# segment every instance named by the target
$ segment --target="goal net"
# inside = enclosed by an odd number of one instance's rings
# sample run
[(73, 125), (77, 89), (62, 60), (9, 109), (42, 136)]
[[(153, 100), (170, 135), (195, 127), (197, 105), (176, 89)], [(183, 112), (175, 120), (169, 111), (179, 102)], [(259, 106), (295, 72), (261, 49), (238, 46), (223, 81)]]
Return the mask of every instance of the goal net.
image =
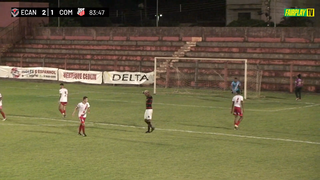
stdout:
[(251, 98), (260, 96), (261, 82), (262, 72), (252, 64), (248, 70), (247, 59), (229, 59), (207, 58), (160, 57), (154, 57), (154, 94), (158, 94), (161, 88), (161, 92), (182, 93), (212, 93), (214, 91), (223, 93), (224, 92), (231, 93), (231, 83), (235, 77), (241, 82), (240, 88), (245, 99), (249, 96)]

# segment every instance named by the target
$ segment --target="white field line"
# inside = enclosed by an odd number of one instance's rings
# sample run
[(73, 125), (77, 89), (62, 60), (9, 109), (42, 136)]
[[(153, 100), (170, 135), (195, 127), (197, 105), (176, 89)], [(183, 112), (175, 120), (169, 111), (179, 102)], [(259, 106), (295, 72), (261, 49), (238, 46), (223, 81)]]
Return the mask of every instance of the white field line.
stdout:
[(1, 123), (1, 125), (6, 126), (30, 126), (45, 127), (64, 127), (68, 126), (72, 127), (76, 127), (76, 125), (64, 124), (58, 124), (60, 125), (54, 124), (19, 124), (5, 123)]
[[(266, 112), (275, 112), (282, 111), (291, 110), (295, 109), (308, 108), (316, 106), (319, 106), (320, 104), (316, 104), (310, 103), (311, 105), (295, 107), (288, 108), (274, 109), (249, 109), (245, 108), (245, 111), (249, 111)], [(230, 109), (229, 107), (213, 106), (201, 106), (195, 105), (179, 104), (161, 103), (152, 103), (155, 105), (175, 106), (186, 107), (202, 108), (219, 109)], [(112, 100), (98, 99), (93, 100), (96, 101), (100, 101), (113, 102), (130, 103), (137, 104), (141, 104), (140, 102), (130, 101)]]
[[(23, 89), (34, 90), (38, 90), (53, 91), (57, 91), (58, 93), (59, 87), (57, 84), (57, 88), (56, 90), (52, 89), (42, 89), (41, 87), (37, 86), (31, 87), (33, 88), (28, 87), (24, 87), (8, 86), (2, 87), (5, 88)], [(82, 91), (78, 93), (71, 93), (74, 94), (84, 94), (85, 96), (85, 93), (109, 93), (110, 95), (110, 92), (102, 91), (92, 91), (88, 90), (86, 91)], [(137, 93), (141, 92), (140, 89), (139, 90), (130, 92), (112, 92), (112, 94), (130, 94)], [(222, 94), (216, 94), (210, 94), (210, 96), (217, 98), (221, 98), (225, 99), (226, 98), (220, 97), (218, 97)], [(282, 101), (276, 100), (268, 100), (268, 102), (280, 102)], [(38, 96), (41, 97), (48, 97), (44, 95), (45, 96)], [(260, 101), (258, 98), (256, 101)], [(197, 95), (202, 95), (200, 94), (194, 94)], [(187, 96), (190, 97), (195, 97), (193, 96)], [(169, 91), (168, 94), (171, 94)], [(58, 94), (57, 92), (57, 96), (59, 96)], [(49, 95), (47, 96), (52, 96), (50, 95)], [(165, 91), (164, 93), (166, 93)], [(221, 93), (223, 94), (225, 93)], [(231, 96), (230, 98), (232, 98)], [(310, 104), (312, 104), (311, 102)]]
[[(290, 110), (297, 109), (314, 107), (315, 106), (319, 106), (320, 104), (305, 102), (305, 104), (309, 104), (307, 106), (303, 106), (287, 108), (275, 109), (247, 109), (246, 107), (245, 111), (264, 112), (276, 112)], [(230, 109), (229, 107), (213, 106), (200, 106), (194, 105), (178, 104), (160, 103), (154, 103), (152, 104), (159, 105), (177, 106), (184, 107), (205, 108), (216, 109)], [(97, 99), (93, 100), (95, 101), (118, 102), (122, 103), (126, 103), (141, 104), (140, 102), (130, 101), (113, 100)], [(96, 93), (100, 91), (81, 91), (83, 92), (74, 93), (70, 93), (70, 95), (79, 94), (84, 94), (90, 92), (94, 92)], [(58, 95), (51, 95), (35, 96), (38, 97), (57, 97), (60, 95), (56, 94)], [(133, 94), (131, 93), (123, 93), (113, 92), (113, 94)], [(34, 88), (23, 88), (26, 89), (41, 89), (36, 87)], [(8, 88), (15, 88), (13, 87), (5, 87)], [(76, 99), (74, 98), (68, 98), (71, 99)], [(278, 101), (273, 101), (276, 102), (280, 102)]]
[[(320, 145), (320, 142), (306, 141), (289, 139), (277, 138), (272, 138), (255, 136), (243, 135), (231, 134), (223, 133), (207, 132), (193, 131), (189, 130), (169, 129), (156, 128), (157, 131), (177, 132), (186, 133), (198, 134), (213, 135), (221, 136), (234, 137), (250, 139), (257, 139), (266, 140), (279, 141), (290, 142), (308, 144), (313, 144)], [(35, 117), (14, 116), (13, 116), (11, 117), (24, 118), (29, 118), (27, 119), (34, 118), (44, 120), (56, 121), (65, 122), (75, 123), (79, 123), (79, 121), (68, 120), (56, 119), (51, 118)], [(126, 125), (115, 124), (105, 123), (93, 123), (95, 122), (89, 124), (95, 125), (110, 126), (117, 127), (132, 128), (145, 129), (145, 127), (134, 126)], [(3, 123), (0, 123), (0, 125), (3, 125)], [(39, 125), (42, 126), (46, 126), (44, 125)], [(62, 125), (60, 126), (64, 126), (66, 125)]]
[(311, 105), (297, 107), (287, 108), (278, 109), (268, 111), (270, 112), (273, 112), (282, 111), (295, 109), (308, 108), (312, 107), (319, 106), (320, 104), (313, 104)]
[[(245, 111), (251, 111), (268, 112), (273, 112), (289, 110), (295, 109), (306, 108), (317, 106), (319, 106), (320, 104), (314, 104), (312, 105), (304, 106), (288, 108), (276, 109), (269, 109), (271, 110), (265, 109), (261, 109), (263, 110), (257, 109), (246, 109), (245, 107)], [(188, 105), (175, 104), (159, 103), (155, 103), (153, 104), (168, 105), (176, 106), (193, 107), (204, 108), (221, 109), (229, 109), (231, 108), (222, 107), (208, 106), (204, 106)]]
[[(54, 95), (38, 95), (34, 97), (59, 97), (59, 94), (58, 93)], [(71, 96), (69, 95), (73, 96), (71, 95), (84, 94), (82, 92), (80, 93), (81, 92), (77, 93), (70, 93), (67, 95)], [(78, 97), (78, 99), (79, 99), (79, 98)]]

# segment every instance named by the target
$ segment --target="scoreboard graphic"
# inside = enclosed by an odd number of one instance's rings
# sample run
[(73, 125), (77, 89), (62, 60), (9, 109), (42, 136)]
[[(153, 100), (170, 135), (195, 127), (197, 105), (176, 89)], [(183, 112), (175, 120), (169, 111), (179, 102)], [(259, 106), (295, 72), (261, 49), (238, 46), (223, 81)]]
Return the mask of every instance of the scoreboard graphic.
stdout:
[(11, 17), (109, 17), (109, 9), (107, 8), (24, 8), (20, 7), (18, 8), (12, 7), (11, 10)]

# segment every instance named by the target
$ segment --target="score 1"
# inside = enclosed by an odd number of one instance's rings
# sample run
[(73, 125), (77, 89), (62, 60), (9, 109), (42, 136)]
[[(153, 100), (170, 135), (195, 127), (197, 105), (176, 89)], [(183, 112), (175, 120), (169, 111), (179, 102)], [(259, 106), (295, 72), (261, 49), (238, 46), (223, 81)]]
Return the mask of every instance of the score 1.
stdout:
[(50, 8), (49, 11), (49, 16), (52, 17), (60, 17), (67, 16), (71, 17), (75, 15), (76, 15), (76, 10), (75, 12), (74, 8)]

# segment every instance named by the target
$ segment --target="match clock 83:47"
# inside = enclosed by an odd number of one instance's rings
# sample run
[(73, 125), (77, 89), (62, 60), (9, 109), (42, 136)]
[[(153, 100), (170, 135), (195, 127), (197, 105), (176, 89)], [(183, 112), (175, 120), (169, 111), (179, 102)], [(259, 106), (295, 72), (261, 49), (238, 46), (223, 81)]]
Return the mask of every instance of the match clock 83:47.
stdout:
[(89, 15), (92, 16), (101, 16), (108, 17), (109, 14), (108, 9), (90, 9), (89, 11)]

